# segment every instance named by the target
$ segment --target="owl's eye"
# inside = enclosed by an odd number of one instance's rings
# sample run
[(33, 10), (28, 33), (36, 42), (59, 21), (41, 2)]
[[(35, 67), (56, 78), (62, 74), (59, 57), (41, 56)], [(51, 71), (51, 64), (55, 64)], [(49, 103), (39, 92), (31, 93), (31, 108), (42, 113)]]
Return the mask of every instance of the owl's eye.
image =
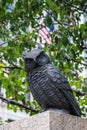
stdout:
[(27, 58), (26, 57), (25, 62), (29, 63), (34, 59), (29, 59)]
[(36, 59), (38, 64), (41, 65), (45, 64), (47, 61), (46, 57), (44, 53), (42, 53), (36, 58), (38, 59)]
[(50, 60), (48, 56), (45, 52), (41, 52), (39, 56), (38, 56), (36, 60), (37, 62), (37, 64), (42, 65), (49, 63), (50, 63)]

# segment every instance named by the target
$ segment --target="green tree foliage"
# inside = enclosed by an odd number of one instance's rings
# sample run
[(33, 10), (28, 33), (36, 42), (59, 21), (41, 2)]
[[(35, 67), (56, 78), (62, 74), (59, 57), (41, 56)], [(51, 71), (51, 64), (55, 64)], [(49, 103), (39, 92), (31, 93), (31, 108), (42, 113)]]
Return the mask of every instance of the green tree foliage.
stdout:
[[(84, 78), (83, 75), (79, 76), (79, 72), (80, 74), (82, 72), (84, 68), (87, 68), (87, 57), (83, 57), (83, 52), (87, 53), (87, 45), (86, 47), (85, 43), (87, 40), (87, 18), (82, 24), (81, 21), (82, 17), (83, 19), (83, 15), (86, 19), (87, 15), (87, 1), (85, 0), (30, 0), (0, 0), (0, 88), (4, 88), (5, 90), (6, 96), (8, 99), (12, 99), (18, 102), (31, 106), (36, 109), (40, 109), (39, 108), (38, 104), (33, 100), (30, 104), (29, 100), (26, 100), (26, 93), (27, 95), (29, 91), (28, 89), (28, 85), (26, 81), (26, 75), (24, 67), (24, 63), (22, 54), (26, 49), (26, 47), (28, 51), (35, 47), (36, 43), (41, 42), (39, 43), (43, 43), (41, 38), (38, 34), (38, 30), (41, 26), (41, 24), (45, 24), (43, 25), (48, 26), (56, 25), (56, 30), (52, 33), (50, 35), (52, 42), (52, 44), (48, 45), (50, 44), (45, 43), (43, 48), (49, 55), (54, 65), (58, 67), (67, 78), (71, 86), (75, 86), (76, 90), (75, 90), (74, 94), (79, 102), (83, 115), (86, 116), (87, 110), (87, 93), (86, 95), (87, 87), (87, 78)], [(8, 109), (12, 109), (16, 111), (18, 107), (13, 105), (8, 104)], [(47, 16), (43, 12), (48, 12)], [(30, 111), (29, 111), (31, 115), (34, 112)], [(23, 110), (22, 106), (19, 110)]]

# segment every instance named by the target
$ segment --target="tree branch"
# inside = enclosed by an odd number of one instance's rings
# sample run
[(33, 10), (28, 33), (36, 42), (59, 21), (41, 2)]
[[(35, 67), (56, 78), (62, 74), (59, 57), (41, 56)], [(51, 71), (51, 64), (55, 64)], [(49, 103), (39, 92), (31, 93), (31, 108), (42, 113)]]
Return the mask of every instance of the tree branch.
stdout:
[(3, 25), (2, 21), (1, 23), (0, 21), (0, 27), (4, 26)]
[(24, 69), (16, 65), (14, 66), (7, 66), (3, 67), (5, 66), (0, 66), (0, 68), (11, 69), (9, 70), (18, 69)]
[(87, 49), (87, 45), (85, 45), (81, 47), (84, 49)]
[(5, 71), (2, 72), (7, 73), (5, 74), (9, 75), (9, 73)]
[(73, 92), (77, 93), (79, 96), (83, 96), (87, 95), (87, 93), (85, 92), (83, 92), (79, 90), (72, 88), (71, 88)]
[(38, 112), (40, 111), (26, 105), (24, 105), (20, 103), (13, 100), (8, 99), (1, 96), (0, 95), (0, 99), (4, 102), (8, 103), (9, 104), (16, 105), (20, 107), (22, 107), (33, 112), (39, 113)]
[(4, 42), (0, 44), (0, 46), (4, 46), (2, 45), (7, 44), (7, 42)]
[(74, 3), (67, 2), (66, 0), (64, 1), (65, 3), (66, 4), (76, 9), (77, 10), (78, 10), (87, 14), (87, 11), (84, 9), (82, 9), (74, 5), (72, 4)]
[(76, 23), (74, 19), (69, 16), (66, 16), (71, 22), (75, 27), (76, 25)]
[(77, 61), (75, 59), (68, 57), (70, 56), (65, 55), (64, 58), (65, 58), (69, 61), (73, 61), (79, 64), (83, 65), (87, 67), (87, 64)]
[(72, 76), (74, 76), (77, 81), (78, 79), (81, 83), (85, 83), (82, 81), (83, 80), (79, 78), (79, 74), (75, 71), (74, 72), (71, 70), (68, 72), (74, 75)]

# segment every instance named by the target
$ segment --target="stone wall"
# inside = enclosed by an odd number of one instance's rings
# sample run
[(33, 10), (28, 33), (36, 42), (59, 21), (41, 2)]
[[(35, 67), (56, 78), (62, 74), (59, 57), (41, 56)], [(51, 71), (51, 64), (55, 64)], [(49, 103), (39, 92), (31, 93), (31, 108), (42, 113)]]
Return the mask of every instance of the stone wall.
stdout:
[(0, 130), (87, 130), (87, 119), (82, 118), (66, 114), (61, 113), (54, 111), (50, 111), (52, 110), (48, 111), (32, 116), (21, 120), (15, 121), (11, 123), (10, 123), (0, 126)]

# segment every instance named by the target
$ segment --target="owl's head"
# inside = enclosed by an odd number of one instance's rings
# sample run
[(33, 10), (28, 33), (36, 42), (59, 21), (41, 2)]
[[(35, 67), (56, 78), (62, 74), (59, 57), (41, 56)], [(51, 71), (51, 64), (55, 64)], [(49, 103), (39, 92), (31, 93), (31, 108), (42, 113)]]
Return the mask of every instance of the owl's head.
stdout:
[(35, 49), (29, 52), (25, 52), (24, 55), (24, 59), (25, 63), (26, 71), (28, 71), (28, 72), (36, 68), (37, 67), (42, 66), (46, 64), (51, 63), (50, 59), (46, 53), (41, 49)]

